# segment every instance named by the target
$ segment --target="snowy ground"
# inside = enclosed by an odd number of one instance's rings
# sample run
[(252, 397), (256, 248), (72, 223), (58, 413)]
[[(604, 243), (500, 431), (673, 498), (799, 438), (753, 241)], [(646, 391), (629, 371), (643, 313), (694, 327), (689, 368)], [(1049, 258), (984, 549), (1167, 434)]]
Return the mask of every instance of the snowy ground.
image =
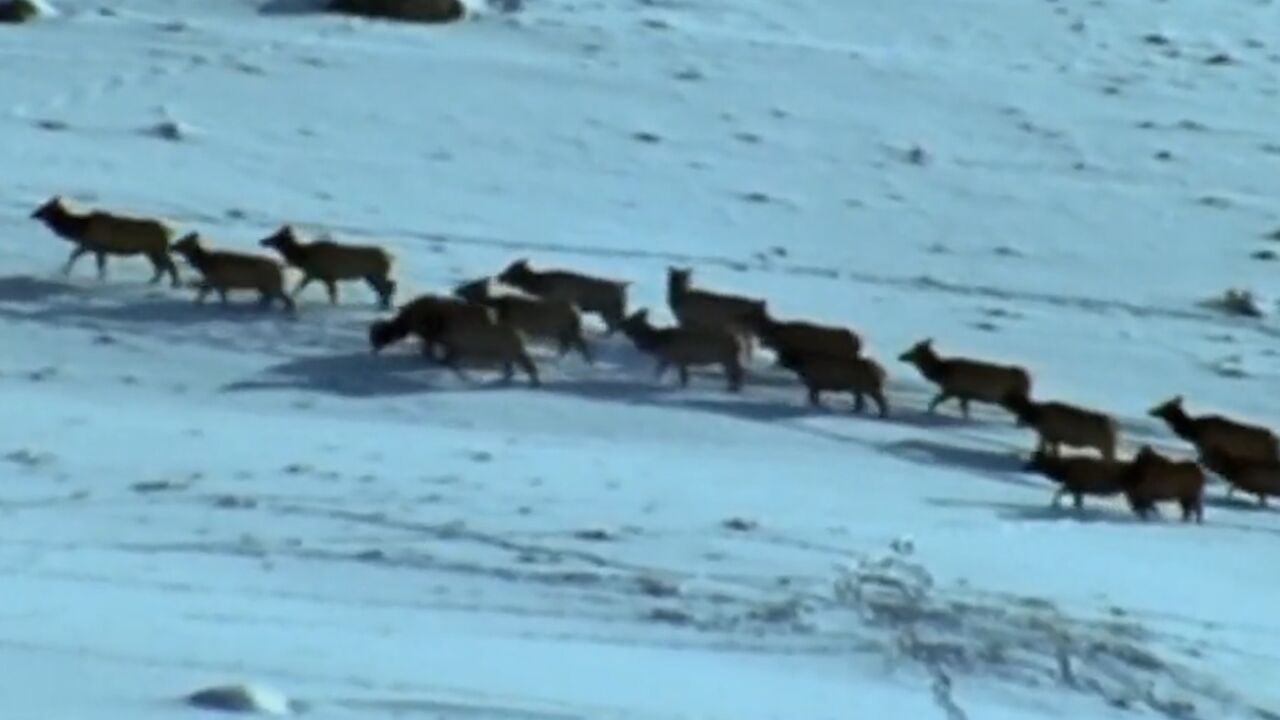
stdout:
[[(1212, 490), (1205, 526), (1134, 522), (1120, 502), (1094, 501), (1083, 515), (1048, 508), (1049, 484), (1018, 469), (1034, 438), (999, 413), (923, 415), (930, 390), (896, 354), (926, 335), (942, 349), (1025, 363), (1036, 372), (1037, 394), (1104, 407), (1122, 419), (1127, 442), (1184, 450), (1144, 411), (1179, 392), (1193, 412), (1216, 410), (1280, 425), (1280, 323), (1225, 315), (1202, 302), (1232, 287), (1253, 288), (1270, 312), (1275, 265), (1253, 256), (1280, 239), (1280, 131), (1277, 124), (1280, 6), (1273, 2), (1167, 3), (978, 1), (536, 0), (445, 28), (405, 27), (293, 12), (289, 2), (138, 0), (117, 5), (64, 1), (60, 18), (0, 31), (0, 164), (8, 173), (0, 205), (0, 569), (0, 716), (188, 718), (182, 695), (222, 682), (261, 681), (301, 700), (317, 718), (704, 719), (1280, 717), (1280, 619), (1275, 610), (1280, 517)], [(805, 408), (802, 389), (761, 359), (741, 397), (704, 375), (687, 392), (653, 382), (649, 364), (618, 340), (601, 340), (598, 367), (541, 353), (545, 388), (468, 383), (423, 367), (408, 349), (373, 358), (363, 340), (373, 300), (357, 286), (333, 309), (313, 287), (296, 322), (249, 308), (194, 307), (189, 291), (148, 288), (143, 263), (117, 260), (101, 284), (86, 259), (70, 281), (55, 274), (69, 249), (26, 215), (54, 192), (91, 204), (163, 215), (222, 244), (247, 247), (283, 222), (386, 242), (399, 254), (406, 297), (498, 269), (517, 256), (634, 280), (633, 301), (663, 319), (666, 266), (692, 264), (697, 283), (767, 296), (777, 314), (852, 323), (892, 373), (893, 417), (885, 421)]]

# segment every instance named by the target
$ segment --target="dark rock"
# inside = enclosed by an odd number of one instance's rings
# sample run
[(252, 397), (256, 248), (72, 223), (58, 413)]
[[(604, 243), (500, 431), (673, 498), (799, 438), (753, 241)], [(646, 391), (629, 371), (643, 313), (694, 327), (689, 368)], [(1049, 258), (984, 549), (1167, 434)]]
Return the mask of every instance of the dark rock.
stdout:
[(0, 0), (0, 23), (13, 24), (27, 23), (38, 19), (41, 15), (41, 8), (31, 0)]
[(330, 11), (375, 18), (424, 23), (442, 23), (460, 20), (465, 16), (465, 9), (460, 0), (332, 0), (328, 7)]

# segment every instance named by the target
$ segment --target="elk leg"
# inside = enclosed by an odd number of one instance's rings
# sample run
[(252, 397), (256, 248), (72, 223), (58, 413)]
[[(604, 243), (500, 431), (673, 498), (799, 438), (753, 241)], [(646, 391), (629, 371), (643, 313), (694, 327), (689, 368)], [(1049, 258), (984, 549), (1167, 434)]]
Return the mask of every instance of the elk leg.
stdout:
[(389, 278), (381, 276), (372, 275), (365, 278), (367, 284), (372, 288), (379, 298), (379, 306), (383, 309), (389, 309), (391, 304), (392, 297), (394, 289), (394, 283)]
[(889, 409), (887, 400), (882, 391), (875, 391), (872, 395), (873, 400), (876, 404), (878, 408), (880, 417), (888, 417)]
[(522, 353), (516, 360), (530, 380), (530, 386), (539, 387), (541, 383), (536, 365), (526, 353)]
[(459, 363), (456, 349), (450, 345), (446, 345), (443, 356), (439, 360), (440, 364), (451, 370), (459, 379), (468, 383), (470, 379)]
[(574, 346), (587, 364), (594, 365), (594, 357), (579, 329), (575, 335), (572, 342), (573, 348)]
[(424, 357), (434, 363), (439, 363), (439, 355), (437, 352), (437, 343), (433, 340), (423, 337), (421, 340), (421, 351)]
[(163, 255), (164, 263), (171, 280), (171, 287), (176, 288), (180, 286), (180, 278), (177, 266), (172, 257), (166, 253)]
[(625, 317), (625, 309), (618, 303), (610, 303), (608, 307), (599, 313), (606, 326), (605, 337), (612, 337), (621, 325)]
[(156, 253), (148, 253), (147, 257), (153, 266), (153, 275), (147, 284), (153, 285), (157, 284), (163, 277), (166, 269), (161, 255)]
[(930, 414), (934, 414), (939, 406), (940, 405), (953, 397), (949, 392), (942, 390), (933, 399), (928, 406), (927, 411)]
[(74, 265), (80, 258), (89, 252), (88, 248), (81, 246), (76, 246), (70, 254), (61, 271), (64, 276), (69, 276)]
[(665, 374), (669, 367), (669, 363), (665, 360), (660, 359), (655, 366), (655, 380), (661, 380)]
[(730, 366), (728, 371), (729, 383), (728, 388), (730, 392), (736, 393), (741, 391), (744, 381), (744, 372), (741, 366), (735, 363)]

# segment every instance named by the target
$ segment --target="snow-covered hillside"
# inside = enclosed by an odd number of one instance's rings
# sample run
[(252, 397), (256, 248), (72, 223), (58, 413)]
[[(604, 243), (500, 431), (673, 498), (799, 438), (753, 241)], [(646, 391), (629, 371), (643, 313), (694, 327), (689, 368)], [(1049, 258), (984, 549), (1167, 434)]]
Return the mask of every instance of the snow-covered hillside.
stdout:
[[(1075, 3), (1037, 0), (549, 0), (471, 5), (467, 21), (432, 28), (310, 14), (283, 0), (62, 0), (57, 18), (0, 29), (0, 570), (0, 718), (197, 717), (183, 696), (222, 683), (260, 682), (300, 701), (315, 718), (700, 719), (1280, 717), (1280, 516), (1212, 485), (1204, 525), (1135, 520), (1121, 499), (1088, 501), (1084, 513), (1048, 507), (1053, 485), (1020, 469), (1035, 437), (999, 410), (923, 412), (934, 390), (897, 356), (925, 336), (942, 350), (1027, 365), (1039, 395), (1103, 408), (1121, 420), (1126, 454), (1143, 444), (1189, 453), (1147, 410), (1178, 393), (1192, 412), (1221, 412), (1280, 427), (1280, 325), (1271, 316), (1280, 225), (1280, 5), (1272, 1)], [(57, 192), (80, 204), (163, 216), (219, 245), (248, 248), (285, 222), (395, 249), (404, 299), (502, 269), (515, 258), (631, 280), (631, 304), (668, 323), (664, 283), (668, 265), (692, 266), (696, 284), (767, 297), (776, 315), (851, 324), (891, 374), (891, 417), (852, 416), (843, 397), (814, 412), (798, 383), (760, 354), (740, 396), (707, 372), (682, 391), (621, 339), (593, 335), (598, 364), (538, 350), (543, 388), (462, 379), (425, 365), (408, 346), (372, 356), (365, 329), (379, 314), (365, 288), (348, 287), (338, 308), (310, 287), (294, 320), (244, 303), (195, 306), (191, 290), (149, 286), (146, 262), (114, 259), (102, 283), (86, 257), (70, 279), (57, 274), (70, 248), (28, 215)], [(1233, 287), (1258, 293), (1263, 318), (1232, 316), (1206, 302)]]

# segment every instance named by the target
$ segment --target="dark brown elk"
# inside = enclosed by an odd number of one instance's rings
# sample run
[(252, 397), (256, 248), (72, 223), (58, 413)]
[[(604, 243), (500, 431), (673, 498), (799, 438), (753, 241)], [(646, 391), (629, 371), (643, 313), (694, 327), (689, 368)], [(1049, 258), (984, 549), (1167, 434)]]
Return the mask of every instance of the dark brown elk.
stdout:
[(931, 339), (924, 339), (899, 356), (899, 360), (914, 365), (924, 377), (939, 387), (940, 391), (929, 404), (928, 411), (934, 413), (939, 405), (949, 399), (958, 400), (964, 418), (970, 417), (970, 401), (1000, 405), (1011, 395), (1029, 396), (1031, 392), (1031, 376), (1023, 367), (960, 357), (942, 357), (934, 350)]
[(780, 321), (773, 318), (766, 312), (761, 318), (755, 331), (762, 345), (777, 354), (787, 351), (793, 351), (803, 354), (819, 353), (840, 357), (856, 357), (860, 354), (862, 346), (861, 338), (851, 330), (847, 328), (797, 320)]
[(87, 254), (93, 254), (97, 262), (98, 278), (105, 279), (108, 256), (144, 256), (149, 260), (154, 270), (150, 283), (158, 283), (165, 274), (169, 274), (173, 288), (179, 285), (178, 270), (170, 255), (174, 229), (162, 220), (128, 216), (101, 210), (75, 212), (68, 207), (61, 196), (54, 196), (31, 213), (32, 218), (39, 220), (58, 236), (71, 242), (74, 247), (62, 270), (64, 275), (69, 275), (77, 260)]
[(1123, 477), (1125, 492), (1131, 508), (1141, 519), (1146, 519), (1159, 501), (1176, 501), (1181, 506), (1184, 521), (1203, 522), (1203, 491), (1205, 483), (1205, 473), (1195, 461), (1171, 459), (1156, 452), (1148, 445), (1144, 445), (1131, 462)]
[(1264, 427), (1231, 419), (1215, 414), (1191, 416), (1184, 410), (1182, 396), (1176, 396), (1149, 410), (1149, 415), (1164, 421), (1177, 436), (1190, 443), (1203, 455), (1208, 450), (1220, 450), (1239, 458), (1249, 458), (1280, 461), (1280, 445), (1274, 432)]
[(668, 272), (667, 297), (669, 308), (681, 327), (702, 327), (726, 331), (736, 336), (741, 346), (749, 356), (752, 339), (767, 316), (767, 304), (764, 300), (701, 289), (692, 288), (692, 268), (669, 267)]
[(842, 355), (833, 355), (817, 352), (806, 353), (796, 350), (783, 350), (778, 355), (779, 363), (785, 368), (795, 373), (806, 387), (810, 404), (817, 406), (821, 403), (821, 393), (825, 391), (846, 392), (852, 394), (854, 400), (853, 409), (856, 413), (865, 410), (865, 398), (870, 397), (876, 406), (880, 417), (886, 417), (890, 409), (884, 392), (887, 375), (883, 367), (871, 358)]
[(209, 292), (217, 292), (223, 305), (228, 302), (228, 293), (232, 290), (253, 290), (258, 292), (261, 307), (268, 307), (277, 299), (290, 314), (295, 311), (295, 303), (284, 291), (284, 278), (283, 267), (271, 258), (258, 255), (226, 250), (212, 250), (205, 247), (200, 236), (191, 232), (173, 245), (173, 251), (184, 258), (203, 277), (198, 286), (196, 302), (203, 303)]
[(1268, 496), (1280, 496), (1280, 461), (1236, 456), (1226, 451), (1211, 447), (1201, 454), (1201, 458), (1206, 468), (1220, 475), (1228, 485), (1227, 498), (1231, 498), (1236, 490), (1255, 495), (1259, 506), (1266, 506)]
[(535, 270), (531, 268), (528, 260), (522, 258), (513, 262), (496, 277), (500, 282), (541, 298), (566, 301), (574, 305), (583, 313), (597, 314), (606, 325), (607, 334), (612, 335), (619, 327), (626, 315), (627, 293), (629, 282), (597, 277), (562, 269)]
[(1024, 395), (1015, 393), (1006, 398), (1003, 404), (1017, 419), (1019, 425), (1034, 428), (1039, 436), (1038, 448), (1059, 456), (1062, 446), (1096, 449), (1105, 460), (1115, 460), (1118, 438), (1117, 424), (1111, 416), (1098, 411), (1059, 401), (1036, 401)]
[(1125, 491), (1124, 477), (1129, 468), (1129, 462), (1083, 456), (1065, 457), (1054, 455), (1038, 448), (1023, 469), (1027, 472), (1037, 472), (1060, 485), (1050, 502), (1057, 507), (1064, 495), (1072, 495), (1075, 509), (1082, 509), (1084, 496), (1106, 497), (1118, 495)]
[(372, 350), (375, 354), (413, 334), (421, 340), (423, 354), (433, 360), (438, 360), (441, 341), (448, 325), (454, 321), (469, 323), (493, 323), (497, 321), (496, 313), (490, 308), (454, 297), (428, 293), (419, 296), (401, 306), (392, 318), (372, 321), (368, 330), (368, 339)]
[(570, 350), (576, 350), (589, 365), (593, 362), (593, 357), (584, 335), (581, 317), (575, 306), (565, 300), (549, 299), (525, 294), (493, 293), (491, 278), (482, 278), (459, 285), (454, 292), (456, 297), (492, 308), (500, 321), (511, 325), (530, 339), (555, 342), (562, 357)]
[(390, 309), (397, 283), (391, 277), (393, 258), (389, 252), (378, 246), (346, 244), (326, 238), (304, 242), (292, 226), (286, 225), (260, 241), (260, 246), (277, 251), (287, 264), (299, 270), (303, 276), (293, 291), (294, 298), (312, 282), (317, 280), (324, 284), (331, 304), (338, 303), (338, 282), (362, 279), (376, 294), (381, 308)]
[(672, 365), (678, 369), (681, 387), (687, 387), (689, 380), (689, 368), (698, 366), (719, 365), (726, 376), (729, 392), (741, 391), (744, 374), (737, 337), (723, 330), (703, 327), (687, 327), (679, 326), (660, 328), (653, 326), (648, 320), (646, 309), (641, 309), (624, 320), (620, 327), (638, 350), (657, 359), (655, 373), (660, 378)]

